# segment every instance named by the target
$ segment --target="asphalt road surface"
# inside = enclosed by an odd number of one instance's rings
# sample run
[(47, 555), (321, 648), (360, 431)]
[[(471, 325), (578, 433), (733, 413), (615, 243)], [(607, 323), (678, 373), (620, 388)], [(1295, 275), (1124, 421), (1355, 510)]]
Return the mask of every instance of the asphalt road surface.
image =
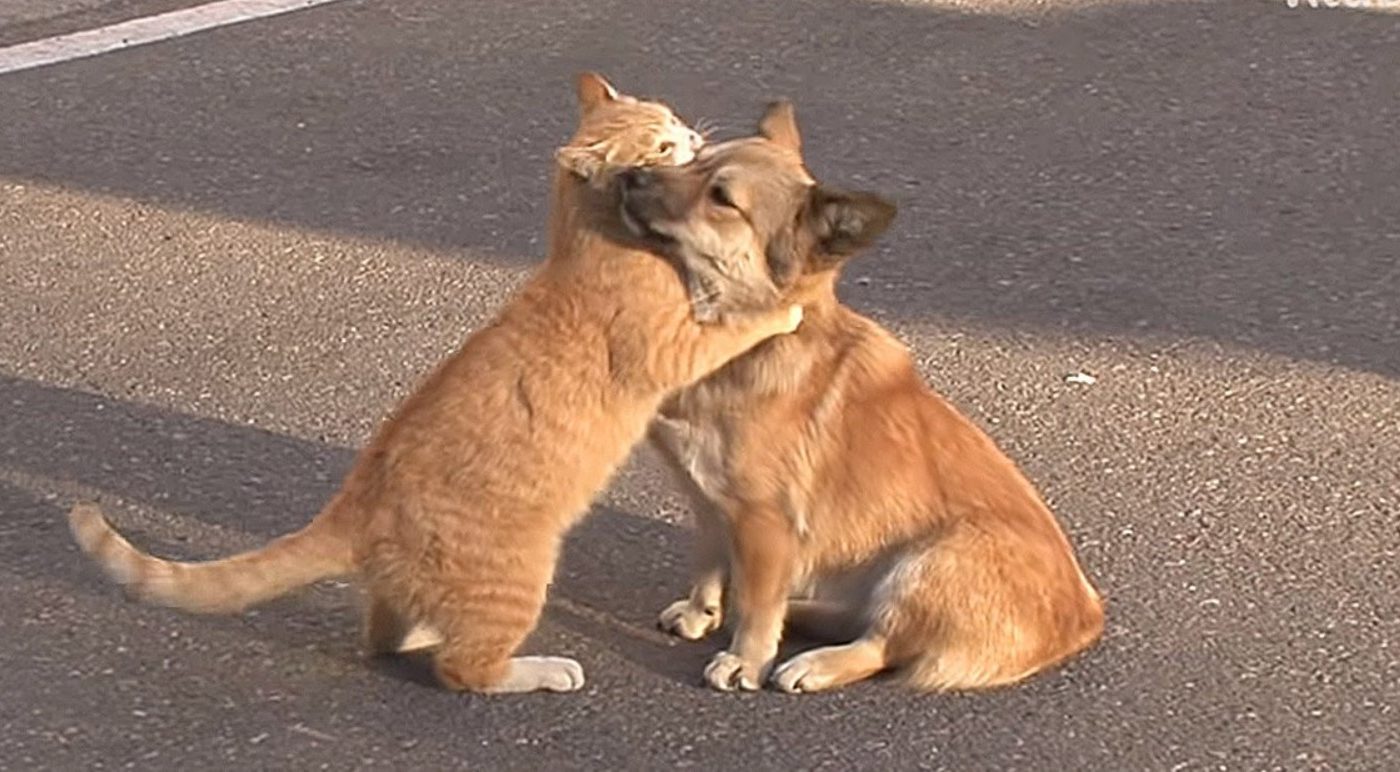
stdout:
[[(0, 76), (0, 769), (395, 768), (1238, 770), (1395, 768), (1400, 743), (1400, 15), (1261, 2), (940, 3), (801, 0), (624, 3), (610, 0), (347, 0), (109, 55)], [(1107, 637), (1088, 655), (1022, 686), (979, 695), (915, 696), (883, 681), (824, 696), (722, 695), (700, 687), (700, 668), (720, 642), (673, 643), (651, 629), (655, 612), (684, 588), (685, 510), (652, 459), (641, 453), (571, 540), (546, 619), (528, 650), (577, 656), (590, 680), (580, 694), (480, 698), (434, 689), (420, 663), (368, 666), (357, 657), (354, 590), (326, 584), (238, 618), (200, 618), (129, 604), (72, 547), (61, 518), (74, 497), (97, 496), (138, 543), (169, 556), (205, 557), (252, 545), (302, 524), (326, 500), (369, 431), (425, 370), (489, 317), (541, 253), (550, 154), (573, 124), (572, 74), (599, 68), (625, 90), (669, 98), (687, 118), (718, 121), (724, 136), (746, 132), (769, 97), (795, 99), (816, 175), (896, 197), (902, 213), (878, 250), (852, 263), (841, 292), (907, 340), (931, 382), (989, 430), (1043, 488), (1110, 604)], [(180, 6), (182, 2), (19, 3), (0, 19), (0, 43), (15, 43)]]

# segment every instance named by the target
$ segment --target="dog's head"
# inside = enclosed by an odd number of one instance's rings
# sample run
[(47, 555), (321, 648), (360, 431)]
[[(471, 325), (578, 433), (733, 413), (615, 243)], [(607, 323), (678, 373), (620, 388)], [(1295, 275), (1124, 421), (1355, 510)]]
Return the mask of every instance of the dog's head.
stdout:
[(619, 94), (603, 77), (586, 71), (577, 77), (577, 90), (580, 112), (579, 125), (571, 142), (556, 152), (556, 159), (563, 168), (582, 178), (592, 180), (605, 166), (622, 167), (684, 164), (692, 160), (703, 143), (703, 137), (675, 115), (667, 105)]
[(632, 169), (621, 174), (622, 218), (631, 230), (655, 249), (669, 254), (691, 271), (710, 275), (702, 284), (712, 287), (756, 286), (762, 277), (778, 294), (791, 297), (804, 285), (814, 285), (832, 277), (846, 260), (872, 244), (888, 227), (897, 211), (894, 204), (873, 193), (843, 191), (817, 183), (805, 168), (800, 152), (800, 137), (791, 105), (783, 101), (770, 106), (760, 122), (757, 136), (706, 146), (687, 166)]

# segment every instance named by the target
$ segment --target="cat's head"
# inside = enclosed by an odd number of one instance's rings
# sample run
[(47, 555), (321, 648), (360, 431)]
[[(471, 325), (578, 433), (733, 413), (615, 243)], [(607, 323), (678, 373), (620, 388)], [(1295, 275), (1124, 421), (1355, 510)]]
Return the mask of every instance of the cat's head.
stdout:
[(561, 167), (583, 179), (591, 179), (605, 166), (629, 167), (685, 164), (692, 160), (703, 144), (703, 137), (675, 115), (669, 107), (661, 102), (644, 100), (620, 94), (600, 75), (586, 71), (577, 77), (577, 92), (580, 111), (579, 125), (571, 142), (556, 152), (556, 158)]

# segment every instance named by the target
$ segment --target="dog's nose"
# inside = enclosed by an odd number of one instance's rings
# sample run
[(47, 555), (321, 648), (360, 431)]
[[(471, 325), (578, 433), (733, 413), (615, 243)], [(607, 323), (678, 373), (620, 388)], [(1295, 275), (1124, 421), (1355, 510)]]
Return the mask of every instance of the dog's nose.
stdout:
[(622, 172), (621, 177), (621, 181), (624, 187), (631, 189), (642, 189), (650, 186), (653, 180), (653, 176), (649, 170), (639, 167), (631, 167)]

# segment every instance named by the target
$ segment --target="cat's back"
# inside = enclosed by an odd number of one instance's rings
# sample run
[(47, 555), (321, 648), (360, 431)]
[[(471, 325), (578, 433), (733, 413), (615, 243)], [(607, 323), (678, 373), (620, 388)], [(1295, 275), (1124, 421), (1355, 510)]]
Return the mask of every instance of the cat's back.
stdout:
[(607, 378), (605, 313), (574, 287), (569, 287), (541, 274), (526, 284), (488, 325), (474, 332), (452, 356), (426, 377), (383, 428), (377, 443), (387, 448), (412, 447), (423, 453), (448, 453), (469, 445), (492, 445), (517, 451), (540, 440), (539, 435), (566, 423), (568, 416), (587, 412), (586, 402), (604, 387)]

